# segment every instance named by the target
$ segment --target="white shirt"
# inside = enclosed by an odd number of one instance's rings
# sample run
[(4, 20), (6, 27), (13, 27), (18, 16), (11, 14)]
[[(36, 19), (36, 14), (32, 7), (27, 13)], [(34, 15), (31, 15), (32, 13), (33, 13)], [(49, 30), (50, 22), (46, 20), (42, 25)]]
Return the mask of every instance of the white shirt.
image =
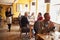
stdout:
[(35, 20), (35, 16), (31, 16), (29, 21), (31, 22), (28, 24), (34, 25)]

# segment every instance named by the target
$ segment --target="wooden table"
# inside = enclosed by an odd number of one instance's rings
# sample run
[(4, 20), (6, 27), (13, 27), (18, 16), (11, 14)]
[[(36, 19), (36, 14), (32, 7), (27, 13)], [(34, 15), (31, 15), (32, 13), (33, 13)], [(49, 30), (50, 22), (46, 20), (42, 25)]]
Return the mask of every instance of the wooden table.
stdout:
[(37, 37), (41, 39), (42, 40), (53, 40), (52, 37), (53, 36), (41, 34), (37, 34)]

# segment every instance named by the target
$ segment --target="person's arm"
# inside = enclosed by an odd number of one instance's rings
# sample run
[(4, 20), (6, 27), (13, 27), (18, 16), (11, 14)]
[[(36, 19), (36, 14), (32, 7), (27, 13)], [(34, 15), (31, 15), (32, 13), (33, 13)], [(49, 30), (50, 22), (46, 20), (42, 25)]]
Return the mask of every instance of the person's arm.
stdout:
[(49, 27), (47, 28), (55, 27), (53, 22), (50, 22)]
[(10, 11), (8, 15), (10, 16), (14, 16), (13, 15)]
[(29, 24), (28, 18), (26, 21), (27, 24)]
[(53, 22), (50, 22), (48, 29), (47, 33), (48, 32), (49, 34), (50, 31), (54, 31), (55, 27)]

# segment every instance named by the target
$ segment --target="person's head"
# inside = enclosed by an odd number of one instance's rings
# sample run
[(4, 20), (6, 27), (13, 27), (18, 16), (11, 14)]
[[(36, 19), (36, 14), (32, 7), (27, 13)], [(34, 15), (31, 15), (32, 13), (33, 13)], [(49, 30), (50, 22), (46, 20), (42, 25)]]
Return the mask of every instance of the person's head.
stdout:
[(38, 17), (42, 16), (41, 12), (39, 12), (38, 15)]
[(33, 13), (30, 15), (34, 15), (34, 11)]
[(25, 14), (26, 18), (28, 15), (26, 11)]
[(50, 16), (49, 13), (45, 13), (44, 16), (45, 20), (48, 21), (50, 20)]
[(11, 10), (10, 6), (8, 9), (7, 7), (7, 11), (10, 12)]

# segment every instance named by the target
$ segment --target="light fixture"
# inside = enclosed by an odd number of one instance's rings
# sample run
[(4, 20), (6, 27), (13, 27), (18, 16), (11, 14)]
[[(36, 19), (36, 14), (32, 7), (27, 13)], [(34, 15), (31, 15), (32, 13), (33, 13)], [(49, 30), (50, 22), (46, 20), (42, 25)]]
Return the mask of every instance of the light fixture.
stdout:
[(32, 5), (35, 5), (35, 2), (32, 2)]

